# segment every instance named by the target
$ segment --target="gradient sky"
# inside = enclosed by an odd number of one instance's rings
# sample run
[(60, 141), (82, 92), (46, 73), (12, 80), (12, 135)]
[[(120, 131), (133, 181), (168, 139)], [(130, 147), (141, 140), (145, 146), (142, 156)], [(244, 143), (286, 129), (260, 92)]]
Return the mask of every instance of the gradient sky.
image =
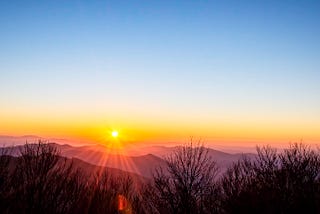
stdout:
[(0, 1), (0, 134), (7, 135), (33, 134), (48, 137), (63, 137), (91, 141), (101, 141), (109, 130), (118, 129), (124, 140), (133, 141), (173, 142), (186, 140), (189, 136), (200, 137), (209, 142), (225, 142), (243, 144), (247, 142), (277, 142), (286, 143), (302, 139), (306, 142), (320, 142), (320, 1), (314, 1), (173, 1), (136, 1), (17, 1)]

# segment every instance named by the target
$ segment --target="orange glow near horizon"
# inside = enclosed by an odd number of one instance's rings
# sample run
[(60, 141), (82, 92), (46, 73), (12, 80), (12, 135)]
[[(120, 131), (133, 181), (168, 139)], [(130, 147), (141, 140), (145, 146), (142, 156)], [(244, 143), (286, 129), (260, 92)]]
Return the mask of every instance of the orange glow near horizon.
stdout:
[[(320, 142), (320, 133), (318, 128), (320, 124), (310, 123), (279, 123), (271, 122), (267, 123), (257, 122), (246, 122), (230, 123), (219, 121), (215, 123), (205, 122), (184, 122), (178, 123), (159, 121), (153, 123), (147, 122), (143, 118), (137, 123), (121, 121), (108, 123), (103, 120), (98, 121), (90, 120), (76, 120), (68, 119), (61, 120), (55, 119), (55, 120), (40, 118), (9, 118), (4, 117), (0, 126), (1, 135), (27, 135), (31, 134), (43, 137), (72, 139), (81, 143), (98, 143), (105, 144), (105, 142), (117, 141), (138, 143), (141, 142), (155, 142), (159, 143), (178, 142), (184, 142), (191, 136), (202, 139), (208, 142), (223, 142), (229, 145), (245, 145), (245, 142), (267, 142), (271, 144), (275, 142), (281, 142), (288, 143), (302, 140), (306, 142)], [(116, 129), (111, 127), (119, 127)]]
[[(57, 116), (46, 113), (40, 114), (29, 112), (29, 114), (13, 114), (5, 111), (0, 113), (1, 120), (0, 127), (0, 135), (10, 135), (14, 136), (29, 135), (35, 135), (46, 138), (62, 138), (71, 139), (79, 144), (92, 143), (97, 143), (104, 144), (114, 141), (120, 141), (124, 144), (128, 142), (133, 143), (138, 143), (142, 142), (147, 143), (183, 143), (191, 136), (202, 139), (207, 142), (216, 142), (231, 145), (242, 145), (260, 142), (271, 144), (281, 142), (285, 143), (296, 142), (302, 140), (307, 143), (312, 142), (320, 142), (320, 125), (318, 121), (293, 119), (279, 119), (261, 118), (261, 120), (251, 118), (219, 119), (202, 118), (196, 119), (192, 117), (174, 117), (173, 115), (166, 117), (152, 117), (148, 118), (142, 115), (128, 115), (108, 117), (99, 117), (99, 115), (82, 115), (74, 114)], [(117, 137), (113, 136), (112, 131), (118, 131)]]

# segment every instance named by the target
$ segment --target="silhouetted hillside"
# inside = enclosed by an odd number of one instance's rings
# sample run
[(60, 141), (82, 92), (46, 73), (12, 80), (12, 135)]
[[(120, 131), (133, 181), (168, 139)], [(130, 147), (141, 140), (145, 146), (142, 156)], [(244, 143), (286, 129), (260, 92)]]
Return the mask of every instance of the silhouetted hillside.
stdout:
[[(242, 157), (222, 173), (218, 165), (211, 157), (215, 156), (227, 160), (234, 155), (210, 150), (199, 144), (191, 144), (179, 147), (164, 159), (164, 165), (157, 167), (150, 178), (145, 178), (139, 175), (112, 168), (94, 165), (76, 158), (69, 159), (61, 156), (57, 146), (53, 144), (45, 144), (40, 141), (38, 144), (27, 144), (19, 148), (19, 155), (13, 156), (8, 155), (10, 148), (2, 149), (0, 157), (0, 207), (1, 213), (139, 213), (179, 214), (240, 213), (261, 213), (265, 214), (280, 213), (320, 213), (320, 152), (301, 144), (295, 144), (280, 152), (268, 147), (258, 148), (256, 157)], [(131, 158), (142, 167), (155, 159), (154, 154)], [(73, 149), (69, 145), (64, 145), (60, 148)]]
[[(175, 147), (153, 146), (147, 147), (143, 147), (141, 150), (143, 155), (133, 156), (127, 156), (123, 154), (118, 154), (114, 151), (110, 151), (107, 146), (97, 145), (84, 146), (76, 147), (65, 144), (61, 145), (56, 143), (49, 143), (49, 145), (56, 147), (59, 151), (61, 156), (72, 158), (77, 158), (94, 165), (101, 166), (105, 166), (111, 168), (115, 168), (134, 173), (150, 178), (152, 176), (152, 172), (158, 167), (162, 167), (166, 164), (164, 158), (168, 156), (182, 147)], [(208, 154), (210, 158), (217, 163), (220, 169), (220, 173), (225, 172), (227, 168), (231, 165), (236, 162), (244, 156), (249, 158), (253, 158), (257, 155), (251, 154), (230, 154), (208, 148)], [(14, 156), (18, 156), (23, 145), (18, 146), (6, 148), (10, 150), (10, 154)], [(146, 154), (148, 152), (151, 154)]]

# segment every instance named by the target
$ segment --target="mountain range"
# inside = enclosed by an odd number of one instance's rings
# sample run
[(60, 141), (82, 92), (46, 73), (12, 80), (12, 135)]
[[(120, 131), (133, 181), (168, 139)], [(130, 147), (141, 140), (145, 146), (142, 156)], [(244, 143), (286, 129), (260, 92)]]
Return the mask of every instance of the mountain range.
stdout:
[[(95, 166), (100, 167), (105, 167), (113, 169), (117, 169), (122, 171), (136, 174), (148, 178), (150, 178), (157, 167), (164, 167), (166, 163), (165, 159), (175, 150), (179, 149), (179, 146), (174, 147), (158, 146), (152, 146), (142, 147), (132, 152), (124, 152), (110, 149), (109, 147), (97, 144), (98, 145), (78, 146), (78, 147), (65, 144), (51, 143), (49, 144), (57, 148), (61, 156), (74, 160), (79, 165), (85, 165), (86, 168)], [(244, 156), (249, 158), (253, 158), (257, 155), (249, 153), (243, 153), (231, 154), (208, 148), (208, 154), (211, 159), (217, 163), (217, 165), (220, 169), (220, 173), (222, 173), (233, 163), (237, 161)], [(6, 153), (16, 157), (20, 155), (20, 152), (24, 145), (16, 145), (18, 146), (2, 147), (0, 154)], [(6, 144), (10, 146), (10, 143)]]

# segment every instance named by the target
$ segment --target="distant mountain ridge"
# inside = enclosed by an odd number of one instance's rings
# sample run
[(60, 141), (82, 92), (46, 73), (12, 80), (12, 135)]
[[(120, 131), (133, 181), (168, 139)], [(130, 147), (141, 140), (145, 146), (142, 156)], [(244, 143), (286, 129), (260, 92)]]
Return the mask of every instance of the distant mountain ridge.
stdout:
[[(67, 144), (49, 143), (51, 145), (55, 147), (59, 150), (61, 156), (73, 159), (71, 158), (79, 159), (93, 165), (98, 166), (118, 169), (124, 171), (137, 174), (146, 177), (150, 178), (157, 167), (164, 167), (166, 164), (165, 157), (166, 157), (179, 148), (179, 146), (174, 147), (156, 146), (142, 147), (140, 153), (135, 152), (136, 156), (130, 156), (126, 153), (111, 150), (107, 147), (102, 145), (95, 145), (75, 147)], [(257, 155), (248, 153), (244, 154), (231, 154), (208, 148), (208, 154), (217, 165), (222, 173), (233, 163), (237, 161), (245, 155), (247, 158), (253, 158)], [(1, 153), (5, 150), (12, 156), (19, 156), (20, 152), (24, 145), (20, 145), (11, 147), (0, 148)]]

